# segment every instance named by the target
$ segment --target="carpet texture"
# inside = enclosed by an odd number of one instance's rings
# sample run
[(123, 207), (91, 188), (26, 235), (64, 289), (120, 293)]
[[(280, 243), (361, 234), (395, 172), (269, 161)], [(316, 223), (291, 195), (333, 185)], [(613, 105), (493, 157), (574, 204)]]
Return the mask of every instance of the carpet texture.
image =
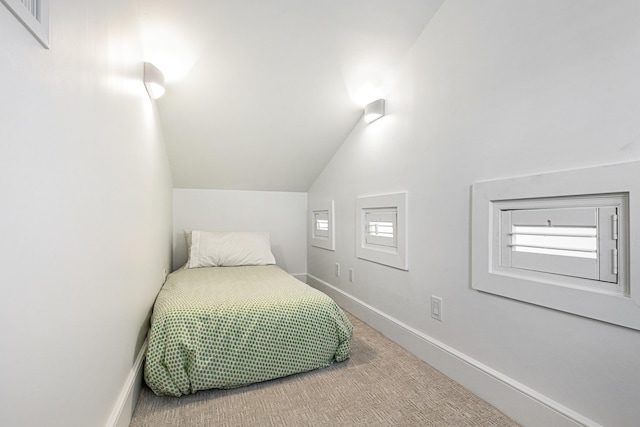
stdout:
[(354, 327), (350, 359), (323, 369), (231, 390), (209, 390), (178, 398), (157, 396), (144, 385), (130, 427), (137, 427), (306, 426), (483, 426), (505, 427), (518, 425), (501, 412), (444, 375), (383, 336), (356, 318), (347, 314)]

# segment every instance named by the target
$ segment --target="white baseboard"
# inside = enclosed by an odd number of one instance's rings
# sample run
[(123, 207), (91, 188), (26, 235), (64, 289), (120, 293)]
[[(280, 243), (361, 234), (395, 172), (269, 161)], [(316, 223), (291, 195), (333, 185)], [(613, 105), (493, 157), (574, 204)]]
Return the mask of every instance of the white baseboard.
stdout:
[(294, 277), (300, 281), (304, 282), (302, 283), (307, 283), (307, 275), (304, 273), (300, 273), (298, 274), (290, 274)]
[(307, 283), (329, 295), (343, 308), (409, 351), (497, 408), (519, 423), (525, 426), (552, 426), (557, 427), (574, 426), (602, 427), (597, 423), (568, 408), (544, 395), (489, 367), (461, 352), (411, 327), (337, 288), (311, 275), (307, 275)]
[(143, 377), (143, 363), (146, 350), (149, 341), (145, 339), (132, 368), (122, 389), (118, 399), (110, 417), (106, 425), (108, 427), (128, 427), (130, 423), (141, 390)]

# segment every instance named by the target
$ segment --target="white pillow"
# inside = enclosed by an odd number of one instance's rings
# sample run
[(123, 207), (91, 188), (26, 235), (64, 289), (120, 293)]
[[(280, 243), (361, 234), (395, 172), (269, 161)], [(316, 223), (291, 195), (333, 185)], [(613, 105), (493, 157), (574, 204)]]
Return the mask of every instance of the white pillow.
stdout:
[(184, 233), (186, 243), (187, 257), (187, 261), (183, 266), (182, 268), (185, 269), (189, 268), (189, 262), (192, 243), (191, 232), (193, 231), (189, 230), (186, 230), (185, 228)]
[(191, 234), (191, 244), (189, 251), (188, 268), (223, 266), (264, 265), (275, 264), (275, 259), (270, 249), (270, 234), (265, 232), (210, 232), (193, 230)]

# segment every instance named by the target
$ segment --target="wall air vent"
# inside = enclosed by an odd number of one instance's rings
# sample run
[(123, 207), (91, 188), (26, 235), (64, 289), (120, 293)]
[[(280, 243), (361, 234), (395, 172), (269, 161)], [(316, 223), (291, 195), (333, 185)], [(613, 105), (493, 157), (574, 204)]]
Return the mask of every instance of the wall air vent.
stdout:
[(0, 0), (23, 24), (45, 48), (49, 49), (49, 0)]

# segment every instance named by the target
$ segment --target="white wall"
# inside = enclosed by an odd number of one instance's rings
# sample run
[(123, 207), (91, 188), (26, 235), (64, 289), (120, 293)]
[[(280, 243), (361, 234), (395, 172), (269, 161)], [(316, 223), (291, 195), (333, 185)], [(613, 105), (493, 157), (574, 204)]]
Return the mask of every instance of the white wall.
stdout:
[[(336, 253), (308, 246), (308, 273), (395, 319), (600, 424), (610, 426), (636, 426), (640, 419), (640, 356), (640, 334), (636, 331), (475, 291), (470, 288), (470, 185), (477, 181), (640, 159), (640, 25), (640, 5), (637, 1), (575, 0), (531, 2), (447, 0), (399, 67), (395, 84), (387, 97), (387, 116), (368, 126), (360, 122), (310, 190), (309, 203), (330, 199), (336, 200)], [(355, 199), (359, 196), (389, 193), (408, 190), (409, 218), (409, 272), (404, 272), (355, 258)], [(333, 262), (355, 269), (356, 284), (333, 277)], [(429, 296), (443, 297), (443, 323), (433, 320), (429, 314)]]
[(169, 268), (171, 253), (171, 177), (156, 112), (142, 84), (142, 54), (138, 38), (134, 0), (87, 2), (76, 0), (51, 0), (51, 50), (45, 50), (0, 3), (0, 157), (0, 253), (2, 268), (0, 307), (1, 350), (0, 377), (0, 424), (10, 426), (105, 426), (120, 395), (144, 339), (150, 309), (163, 280), (163, 268)]
[(307, 241), (307, 193), (294, 192), (243, 191), (225, 190), (174, 189), (173, 195), (174, 205), (173, 211), (174, 247), (173, 269), (183, 266), (187, 259), (184, 229), (195, 229), (209, 231), (265, 231), (270, 233), (272, 250), (278, 265), (291, 274), (296, 275), (304, 275), (307, 271), (306, 247)]

